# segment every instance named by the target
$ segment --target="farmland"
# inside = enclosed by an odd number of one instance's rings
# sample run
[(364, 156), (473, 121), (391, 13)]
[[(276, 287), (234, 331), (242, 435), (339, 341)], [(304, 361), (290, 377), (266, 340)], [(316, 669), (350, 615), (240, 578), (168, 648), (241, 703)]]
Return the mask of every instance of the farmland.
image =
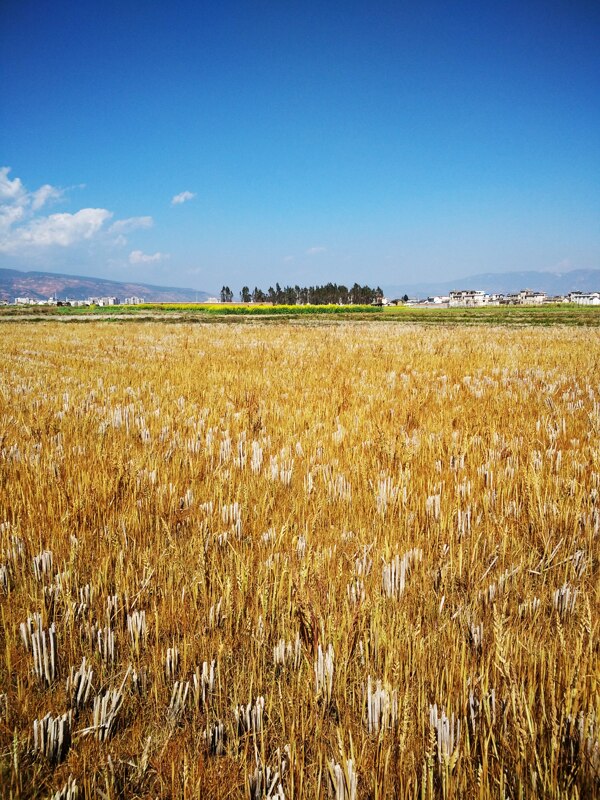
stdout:
[(218, 304), (198, 303), (146, 303), (137, 305), (73, 307), (65, 306), (13, 306), (0, 308), (0, 323), (19, 318), (33, 321), (58, 319), (96, 322), (99, 317), (112, 320), (133, 319), (139, 322), (160, 320), (198, 322), (228, 321), (232, 322), (271, 319), (309, 320), (316, 317), (322, 320), (366, 320), (383, 322), (416, 323), (423, 325), (482, 325), (543, 326), (564, 325), (586, 327), (600, 327), (600, 306), (581, 306), (573, 303), (515, 306), (447, 307), (410, 305), (391, 306), (383, 308), (370, 305), (289, 305), (222, 303)]
[(598, 626), (600, 603), (600, 332), (595, 327), (476, 324), (444, 326), (381, 324), (382, 312), (372, 321), (319, 324), (215, 322), (209, 326), (151, 320), (144, 323), (96, 319), (88, 324), (7, 322), (1, 326), (0, 463), (0, 785), (4, 797), (324, 798), (592, 797), (600, 792), (600, 668)]

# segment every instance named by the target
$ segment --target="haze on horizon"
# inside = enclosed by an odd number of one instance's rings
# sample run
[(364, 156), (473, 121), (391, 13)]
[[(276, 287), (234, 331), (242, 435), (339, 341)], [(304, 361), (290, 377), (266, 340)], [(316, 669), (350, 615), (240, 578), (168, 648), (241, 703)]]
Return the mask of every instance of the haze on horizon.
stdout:
[(0, 145), (0, 267), (45, 270), (216, 291), (224, 283), (239, 291), (242, 285), (343, 283), (397, 284), (448, 279), (484, 271), (600, 269), (600, 5), (592, 1), (468, 2), (413, 4), (225, 2), (214, 4), (177, 0), (168, 4), (6, 0), (0, 7), (1, 116)]

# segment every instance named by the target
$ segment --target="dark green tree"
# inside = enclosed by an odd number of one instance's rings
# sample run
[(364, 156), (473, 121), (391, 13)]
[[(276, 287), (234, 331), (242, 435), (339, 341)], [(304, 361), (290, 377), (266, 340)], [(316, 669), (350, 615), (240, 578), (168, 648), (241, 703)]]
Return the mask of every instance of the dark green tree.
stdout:
[[(268, 302), (272, 304), (314, 304), (318, 305), (329, 304), (367, 304), (378, 301), (384, 296), (380, 286), (374, 289), (366, 285), (361, 287), (357, 282), (349, 289), (344, 285), (330, 282), (324, 285), (304, 287), (298, 285), (281, 287), (279, 283), (275, 283), (275, 289), (271, 285), (266, 293), (256, 286), (251, 294), (247, 286), (242, 288), (240, 295), (242, 302)], [(229, 296), (229, 287), (223, 287), (221, 294), (222, 302), (231, 302), (233, 295)]]

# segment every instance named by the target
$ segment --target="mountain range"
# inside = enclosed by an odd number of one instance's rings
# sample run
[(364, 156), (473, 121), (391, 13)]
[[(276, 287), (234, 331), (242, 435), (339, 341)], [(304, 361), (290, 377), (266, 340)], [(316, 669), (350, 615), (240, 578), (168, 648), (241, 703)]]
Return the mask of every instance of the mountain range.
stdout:
[(483, 273), (457, 279), (399, 285), (386, 285), (381, 287), (388, 298), (402, 297), (406, 293), (409, 297), (424, 298), (436, 295), (447, 295), (451, 290), (466, 289), (482, 290), (488, 293), (512, 293), (527, 288), (546, 292), (550, 296), (566, 294), (573, 291), (600, 291), (600, 270), (592, 269), (577, 269), (562, 273), (534, 271), (519, 271), (503, 273)]
[(121, 300), (131, 296), (141, 297), (150, 302), (190, 302), (207, 300), (209, 296), (207, 292), (189, 288), (156, 286), (137, 282), (122, 282), (100, 278), (68, 275), (37, 271), (26, 272), (10, 269), (0, 269), (0, 299), (12, 303), (16, 297), (28, 297), (38, 300), (51, 298), (83, 300), (92, 297), (115, 296)]

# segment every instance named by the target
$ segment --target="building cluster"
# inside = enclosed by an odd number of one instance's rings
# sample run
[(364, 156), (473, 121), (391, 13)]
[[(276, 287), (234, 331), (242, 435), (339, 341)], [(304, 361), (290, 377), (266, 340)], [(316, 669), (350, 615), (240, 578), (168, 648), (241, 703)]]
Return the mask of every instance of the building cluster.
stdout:
[(425, 300), (417, 301), (409, 301), (409, 303), (421, 305), (447, 307), (472, 307), (514, 305), (542, 305), (548, 303), (572, 303), (580, 305), (600, 305), (600, 292), (571, 292), (565, 295), (549, 296), (546, 292), (524, 289), (518, 292), (505, 294), (497, 293), (488, 294), (482, 290), (468, 290), (464, 289), (451, 291), (447, 296), (442, 295), (429, 297)]
[(22, 306), (41, 305), (45, 306), (50, 305), (56, 306), (87, 307), (92, 305), (104, 307), (106, 306), (131, 305), (139, 305), (145, 302), (144, 298), (134, 296), (126, 298), (122, 301), (117, 296), (91, 297), (84, 299), (71, 299), (67, 298), (62, 300), (55, 297), (51, 297), (46, 300), (40, 300), (32, 298), (27, 297), (16, 297), (14, 301), (14, 305)]

